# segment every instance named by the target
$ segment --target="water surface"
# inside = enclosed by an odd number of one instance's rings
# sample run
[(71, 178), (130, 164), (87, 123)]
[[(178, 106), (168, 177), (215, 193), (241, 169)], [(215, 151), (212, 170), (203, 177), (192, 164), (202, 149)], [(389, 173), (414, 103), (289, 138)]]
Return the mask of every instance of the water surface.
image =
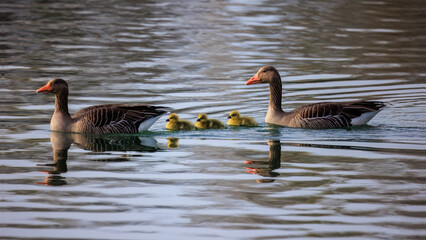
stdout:
[[(7, 1), (0, 4), (2, 16), (1, 115), (1, 196), (0, 238), (5, 239), (340, 239), (421, 239), (426, 237), (425, 223), (426, 70), (426, 5), (422, 0), (356, 1), (238, 1), (127, 1), (82, 1), (62, 2), (40, 1)], [(70, 113), (91, 105), (110, 103), (142, 103), (169, 106), (183, 118), (194, 121), (200, 112), (223, 121), (233, 109), (253, 117), (260, 123), (260, 127), (186, 132), (165, 132), (164, 116), (147, 132), (129, 136), (93, 136), (49, 132), (49, 121), (54, 108), (53, 96), (34, 93), (52, 77), (60, 77), (68, 81), (70, 88)], [(262, 65), (274, 65), (280, 72), (284, 83), (283, 105), (287, 111), (304, 104), (322, 101), (381, 100), (390, 104), (381, 112), (366, 126), (349, 129), (314, 130), (283, 128), (264, 124), (269, 94), (268, 85), (243, 85)]]

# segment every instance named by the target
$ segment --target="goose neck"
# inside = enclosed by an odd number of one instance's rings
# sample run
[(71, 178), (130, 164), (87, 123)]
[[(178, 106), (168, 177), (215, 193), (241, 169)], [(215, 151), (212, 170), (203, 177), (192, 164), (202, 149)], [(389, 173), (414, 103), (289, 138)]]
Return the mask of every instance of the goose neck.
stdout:
[(66, 91), (55, 94), (55, 113), (61, 113), (66, 115), (69, 116), (68, 105), (68, 92), (64, 92)]
[(282, 112), (282, 86), (281, 79), (277, 79), (277, 80), (271, 83), (270, 84), (270, 93), (269, 106), (269, 110), (278, 111)]

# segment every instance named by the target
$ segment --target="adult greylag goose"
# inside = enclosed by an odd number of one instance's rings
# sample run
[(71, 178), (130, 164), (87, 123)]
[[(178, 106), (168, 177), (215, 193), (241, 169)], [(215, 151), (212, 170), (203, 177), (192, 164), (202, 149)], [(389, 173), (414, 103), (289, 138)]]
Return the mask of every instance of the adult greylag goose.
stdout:
[(104, 134), (121, 133), (126, 134), (137, 133), (141, 131), (146, 130), (159, 118), (169, 110), (167, 108), (158, 106), (136, 105), (112, 104), (98, 105), (85, 108), (80, 110), (71, 117), (68, 110), (68, 85), (63, 79), (57, 78), (50, 80), (47, 84), (36, 91), (38, 93), (53, 93), (55, 96), (55, 110), (51, 119), (50, 125), (50, 129), (54, 131), (67, 132), (75, 132), (93, 134)]
[(265, 121), (267, 123), (290, 127), (301, 128), (326, 129), (327, 128), (341, 128), (365, 124), (377, 114), (386, 104), (379, 101), (366, 101), (336, 102), (324, 102), (311, 104), (299, 107), (289, 112), (284, 112), (281, 107), (282, 99), (282, 85), (281, 78), (277, 70), (271, 66), (264, 66), (250, 79), (246, 83), (246, 85), (264, 83), (268, 83), (270, 87), (270, 92), (269, 105)]

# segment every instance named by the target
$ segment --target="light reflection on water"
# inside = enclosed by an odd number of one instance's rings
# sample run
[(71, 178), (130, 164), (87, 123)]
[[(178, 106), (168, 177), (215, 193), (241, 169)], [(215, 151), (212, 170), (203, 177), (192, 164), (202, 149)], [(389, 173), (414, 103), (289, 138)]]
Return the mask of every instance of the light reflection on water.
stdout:
[[(296, 238), (415, 239), (426, 235), (424, 213), (425, 101), (425, 53), (424, 34), (426, 5), (421, 1), (325, 1), (178, 1), (154, 2), (126, 1), (57, 3), (32, 1), (0, 3), (5, 22), (3, 45), (5, 65), (1, 66), (1, 165), (2, 212), (0, 238), (105, 239), (237, 239)], [(54, 107), (52, 96), (36, 95), (34, 91), (53, 77), (63, 77), (70, 84), (70, 113), (91, 105), (115, 102), (132, 102), (170, 106), (183, 118), (194, 121), (200, 112), (224, 121), (231, 110), (239, 110), (260, 122), (260, 127), (186, 132), (164, 132), (165, 117), (154, 124), (150, 131), (130, 136), (92, 136), (49, 132), (49, 120)], [(314, 130), (292, 129), (266, 125), (263, 120), (267, 109), (269, 91), (267, 86), (244, 86), (261, 65), (273, 64), (282, 73), (284, 108), (292, 109), (303, 104), (325, 101), (344, 101), (360, 99), (374, 99), (389, 102), (390, 106), (377, 115), (368, 126), (350, 129)]]

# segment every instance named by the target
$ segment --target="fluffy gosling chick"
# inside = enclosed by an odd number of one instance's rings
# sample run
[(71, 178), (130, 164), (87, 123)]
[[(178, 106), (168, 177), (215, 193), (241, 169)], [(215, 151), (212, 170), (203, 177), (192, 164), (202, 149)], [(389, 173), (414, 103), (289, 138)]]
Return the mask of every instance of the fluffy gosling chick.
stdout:
[(199, 129), (224, 129), (225, 127), (225, 126), (221, 121), (214, 119), (208, 119), (206, 114), (200, 114), (199, 113), (198, 118), (195, 124), (195, 127)]
[(240, 116), (240, 115), (239, 111), (232, 111), (228, 117), (229, 121), (228, 119), (227, 125), (232, 126), (245, 126), (247, 127), (258, 126), (258, 124), (253, 118), (245, 116)]
[(167, 122), (166, 127), (167, 130), (184, 130), (189, 131), (194, 130), (194, 125), (190, 122), (186, 120), (179, 120), (179, 118), (177, 114), (173, 113), (172, 114), (171, 113), (166, 121)]

